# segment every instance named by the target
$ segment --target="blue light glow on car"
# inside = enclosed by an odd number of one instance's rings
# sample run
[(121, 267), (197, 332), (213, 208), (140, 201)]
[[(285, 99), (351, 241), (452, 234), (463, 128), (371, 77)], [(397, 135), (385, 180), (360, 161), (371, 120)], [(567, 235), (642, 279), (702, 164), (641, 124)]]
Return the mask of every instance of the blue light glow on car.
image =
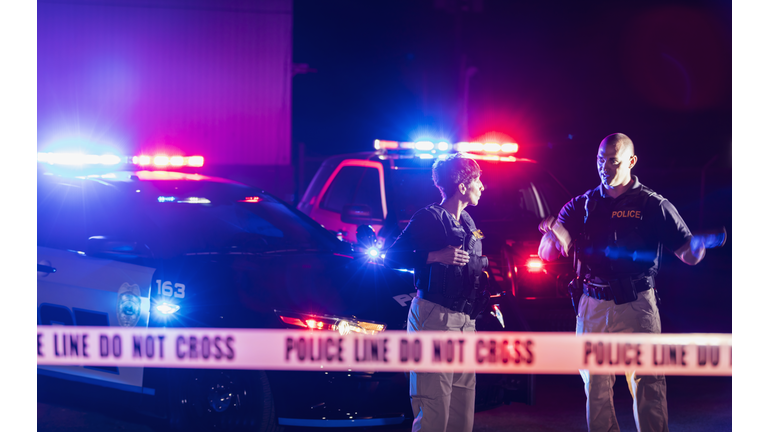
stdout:
[(164, 302), (156, 307), (157, 310), (161, 313), (167, 315), (173, 314), (179, 310), (181, 306), (174, 304), (166, 303)]

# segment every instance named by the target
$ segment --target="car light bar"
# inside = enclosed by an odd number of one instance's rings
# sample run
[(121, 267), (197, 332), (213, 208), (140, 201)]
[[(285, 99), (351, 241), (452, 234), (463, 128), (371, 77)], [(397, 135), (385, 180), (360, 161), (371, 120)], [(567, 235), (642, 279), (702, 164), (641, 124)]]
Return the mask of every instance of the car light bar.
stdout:
[(478, 142), (460, 142), (452, 144), (442, 141), (436, 143), (431, 141), (403, 142), (379, 140), (374, 140), (374, 147), (376, 151), (395, 151), (399, 150), (437, 152), (466, 152), (490, 154), (509, 154), (518, 152), (520, 146), (516, 143), (510, 142), (504, 143), (488, 142), (484, 143)]
[(123, 158), (113, 154), (93, 155), (78, 153), (52, 153), (38, 152), (37, 160), (41, 163), (46, 163), (52, 165), (80, 166), (85, 165), (116, 165), (123, 162)]
[(204, 163), (204, 158), (200, 156), (161, 155), (144, 155), (134, 156), (130, 158), (113, 154), (106, 154), (98, 155), (94, 154), (72, 153), (46, 152), (38, 152), (37, 159), (39, 163), (46, 163), (50, 165), (71, 166), (111, 166), (129, 163), (143, 167), (202, 167)]
[(177, 202), (179, 203), (198, 204), (209, 204), (212, 202), (208, 199), (203, 197), (189, 197), (182, 200), (178, 200)]

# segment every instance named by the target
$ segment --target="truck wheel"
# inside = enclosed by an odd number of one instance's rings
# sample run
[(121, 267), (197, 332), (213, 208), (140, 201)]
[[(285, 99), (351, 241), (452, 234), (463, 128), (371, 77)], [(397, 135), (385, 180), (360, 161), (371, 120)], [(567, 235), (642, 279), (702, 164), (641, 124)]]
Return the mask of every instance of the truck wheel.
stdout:
[(266, 374), (262, 371), (218, 370), (190, 370), (179, 371), (169, 383), (170, 409), (169, 418), (172, 428), (179, 431), (202, 430), (277, 432), (281, 430), (277, 423), (274, 406), (274, 401)]

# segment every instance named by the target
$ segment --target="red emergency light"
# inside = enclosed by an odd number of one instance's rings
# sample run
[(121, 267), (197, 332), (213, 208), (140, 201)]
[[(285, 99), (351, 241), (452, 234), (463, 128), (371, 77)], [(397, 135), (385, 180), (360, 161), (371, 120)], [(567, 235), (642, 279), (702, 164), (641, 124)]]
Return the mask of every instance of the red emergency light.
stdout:
[(133, 156), (131, 160), (133, 164), (143, 167), (147, 167), (152, 166), (161, 168), (172, 167), (182, 167), (186, 166), (193, 167), (202, 167), (204, 163), (204, 158), (201, 156), (189, 156), (189, 157), (177, 155), (168, 156), (163, 154), (155, 155), (154, 156), (144, 155)]
[(388, 151), (404, 151), (425, 154), (460, 152), (472, 153), (480, 155), (490, 155), (494, 156), (507, 155), (518, 152), (519, 146), (517, 143), (511, 142), (500, 143), (496, 142), (460, 142), (452, 144), (444, 141), (435, 142), (423, 140), (414, 142), (400, 142), (396, 141), (374, 140), (374, 146), (375, 150), (384, 152)]

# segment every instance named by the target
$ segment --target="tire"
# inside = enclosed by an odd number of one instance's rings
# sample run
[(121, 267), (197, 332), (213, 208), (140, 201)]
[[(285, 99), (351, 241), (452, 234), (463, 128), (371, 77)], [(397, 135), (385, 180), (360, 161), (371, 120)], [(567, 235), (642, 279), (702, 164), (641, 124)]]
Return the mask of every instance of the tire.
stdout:
[(275, 414), (274, 401), (267, 376), (263, 371), (217, 370), (178, 370), (169, 381), (169, 420), (171, 429), (181, 431), (236, 431), (277, 432), (281, 430)]

